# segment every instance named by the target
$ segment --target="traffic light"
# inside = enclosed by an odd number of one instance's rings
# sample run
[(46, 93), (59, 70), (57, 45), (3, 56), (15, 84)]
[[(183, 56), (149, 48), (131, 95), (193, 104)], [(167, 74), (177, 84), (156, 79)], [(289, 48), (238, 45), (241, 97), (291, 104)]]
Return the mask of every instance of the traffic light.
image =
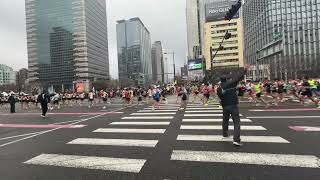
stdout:
[(240, 8), (241, 8), (242, 4), (241, 0), (239, 0), (234, 6), (233, 4), (231, 9), (229, 9), (229, 11), (227, 13), (226, 17), (225, 15), (225, 20), (229, 20), (230, 21), (236, 14)]

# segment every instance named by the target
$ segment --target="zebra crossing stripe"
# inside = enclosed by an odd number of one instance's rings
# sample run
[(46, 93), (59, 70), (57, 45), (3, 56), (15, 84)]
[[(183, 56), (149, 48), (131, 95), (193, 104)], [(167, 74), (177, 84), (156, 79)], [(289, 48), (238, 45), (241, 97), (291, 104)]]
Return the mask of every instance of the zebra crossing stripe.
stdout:
[[(223, 114), (184, 114), (185, 117), (220, 117), (221, 116), (222, 118)], [(239, 114), (239, 116), (244, 116), (241, 114)]]
[(114, 122), (109, 125), (168, 125), (171, 123), (169, 122)]
[(187, 111), (189, 110), (185, 111), (185, 113), (222, 113), (222, 110), (208, 110), (194, 111)]
[(203, 106), (199, 105), (201, 106), (197, 105), (187, 105), (187, 108), (216, 108), (220, 106), (221, 105), (216, 104), (218, 105), (213, 105)]
[(165, 133), (166, 129), (132, 129), (116, 128), (100, 128), (92, 132), (101, 133), (144, 133), (157, 134), (161, 134)]
[[(164, 108), (161, 107), (157, 110), (177, 110), (180, 108), (178, 107), (172, 107)], [(158, 109), (150, 108), (145, 108), (142, 110), (155, 110), (155, 111)]]
[(300, 155), (278, 154), (271, 154), (253, 153), (231, 152), (224, 152), (202, 151), (192, 151), (178, 150), (174, 150), (171, 156), (171, 160), (181, 161), (202, 162), (213, 162), (222, 163), (245, 164), (259, 165), (272, 166), (279, 166), (292, 167), (315, 168), (320, 168), (319, 163), (320, 159), (315, 156), (309, 155)]
[(156, 109), (154, 110), (140, 110), (137, 112), (176, 112), (179, 110), (175, 109), (177, 110), (164, 110), (160, 109)]
[[(216, 126), (200, 125), (182, 125), (181, 128), (183, 130), (220, 130), (223, 128), (220, 126)], [(259, 126), (241, 126), (241, 130), (268, 130), (264, 128), (265, 127)], [(235, 127), (231, 126), (230, 125), (229, 130), (234, 130), (234, 128)]]
[(120, 119), (127, 120), (133, 120), (131, 119), (138, 120), (136, 119), (145, 120), (150, 120), (159, 119), (157, 120), (162, 119), (172, 119), (175, 117), (171, 116), (134, 116), (130, 117), (124, 117)]
[[(177, 140), (184, 141), (203, 141), (212, 142), (210, 141), (217, 142), (232, 142), (233, 140), (233, 138), (232, 137), (226, 138), (221, 137), (223, 136), (215, 135), (179, 135), (177, 138)], [(241, 141), (243, 142), (247, 142), (266, 143), (290, 143), (290, 142), (278, 136), (241, 136)]]
[(174, 115), (177, 113), (175, 112), (158, 112), (160, 113), (154, 112), (156, 113), (133, 113), (130, 115), (135, 116), (140, 116), (138, 115), (142, 116), (155, 115)]
[(215, 107), (215, 108), (208, 107), (198, 108), (200, 107), (194, 108), (187, 107), (186, 109), (189, 110), (222, 110), (222, 108)]
[[(222, 122), (222, 118), (220, 119), (184, 119), (181, 121), (186, 122)], [(241, 122), (253, 122), (249, 119), (241, 119)], [(231, 122), (232, 122), (232, 119), (228, 120)]]
[(91, 145), (110, 146), (125, 146), (144, 147), (155, 147), (158, 142), (158, 140), (145, 140), (127, 139), (106, 139), (88, 138), (78, 138), (66, 144), (81, 145)]
[(123, 172), (135, 173), (139, 173), (141, 169), (145, 164), (146, 160), (142, 159), (136, 159), (114, 158), (106, 157), (84, 156), (70, 155), (50, 154), (42, 154), (25, 162), (25, 164), (38, 165), (52, 166), (61, 167), (80, 168), (98, 170), (116, 171)]

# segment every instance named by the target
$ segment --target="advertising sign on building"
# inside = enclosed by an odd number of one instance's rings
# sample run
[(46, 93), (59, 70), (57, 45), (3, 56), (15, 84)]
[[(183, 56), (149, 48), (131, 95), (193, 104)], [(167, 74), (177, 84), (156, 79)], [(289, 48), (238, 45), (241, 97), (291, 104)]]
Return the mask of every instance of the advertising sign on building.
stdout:
[[(211, 2), (213, 3), (208, 3), (205, 5), (206, 17), (206, 22), (220, 21), (224, 19), (227, 14), (227, 13), (232, 6), (233, 5), (237, 3), (237, 0), (220, 0), (222, 1)], [(238, 13), (233, 17), (235, 18), (239, 18), (239, 13)]]
[(191, 59), (193, 60), (188, 60), (188, 69), (189, 71), (192, 70), (202, 69), (203, 67), (203, 59)]

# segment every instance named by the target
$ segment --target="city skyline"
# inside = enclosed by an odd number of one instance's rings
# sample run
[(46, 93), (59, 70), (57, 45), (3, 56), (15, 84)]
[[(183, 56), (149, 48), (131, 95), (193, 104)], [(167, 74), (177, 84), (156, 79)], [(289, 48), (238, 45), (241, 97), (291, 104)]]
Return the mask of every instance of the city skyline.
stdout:
[[(174, 2), (167, 0), (159, 2), (150, 2), (146, 0), (137, 0), (135, 4), (126, 3), (129, 1), (127, 0), (119, 0), (115, 1), (107, 1), (107, 5), (109, 44), (110, 73), (113, 78), (117, 78), (118, 72), (113, 70), (118, 69), (117, 64), (116, 24), (116, 21), (120, 19), (128, 19), (134, 17), (139, 17), (149, 28), (152, 33), (152, 41), (160, 40), (163, 44), (164, 50), (171, 51), (175, 51), (176, 55), (177, 67), (182, 66), (186, 60), (187, 48), (185, 26), (185, 0), (181, 0)], [(25, 27), (25, 19), (24, 0), (13, 0), (9, 2), (5, 1), (0, 3), (0, 21), (4, 25), (0, 27), (0, 53), (2, 56), (1, 63), (6, 64), (16, 70), (27, 67), (27, 47)], [(165, 24), (171, 29), (165, 30), (161, 27)], [(169, 19), (162, 14), (170, 15), (175, 18)], [(156, 11), (152, 8), (138, 8), (141, 7), (158, 7)], [(168, 56), (168, 62), (172, 64), (171, 56)], [(5, 17), (12, 17), (9, 21)], [(172, 68), (168, 71), (173, 71)]]

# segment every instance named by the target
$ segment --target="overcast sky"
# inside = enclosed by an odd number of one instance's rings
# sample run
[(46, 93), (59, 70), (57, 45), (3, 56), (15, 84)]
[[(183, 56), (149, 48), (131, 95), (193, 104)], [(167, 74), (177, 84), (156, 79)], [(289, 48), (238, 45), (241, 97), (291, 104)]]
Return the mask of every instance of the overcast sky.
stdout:
[[(122, 19), (128, 19), (134, 17), (139, 17), (151, 33), (152, 42), (157, 41), (162, 41), (164, 50), (170, 52), (174, 51), (176, 55), (176, 63), (177, 68), (181, 67), (184, 63), (186, 59), (187, 50), (186, 33), (185, 0), (107, 0), (107, 9), (109, 36), (109, 48), (110, 68), (112, 77), (117, 77), (117, 61), (116, 28), (116, 21)], [(26, 33), (25, 26), (25, 11), (24, 0), (0, 0), (0, 63), (8, 65), (16, 70), (28, 66), (27, 53)], [(172, 62), (169, 66), (169, 71), (172, 71)], [(169, 63), (173, 57), (168, 56)]]

